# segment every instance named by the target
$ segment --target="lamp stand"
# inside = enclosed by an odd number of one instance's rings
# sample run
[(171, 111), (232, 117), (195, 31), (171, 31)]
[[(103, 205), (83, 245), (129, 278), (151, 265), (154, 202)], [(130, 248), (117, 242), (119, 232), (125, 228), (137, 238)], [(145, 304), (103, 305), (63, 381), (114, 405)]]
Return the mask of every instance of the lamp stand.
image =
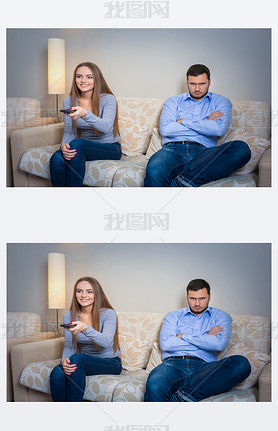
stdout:
[(56, 326), (57, 332), (58, 334), (58, 328), (59, 330), (58, 325), (58, 309), (56, 309)]
[(56, 94), (56, 121), (58, 124), (58, 94)]

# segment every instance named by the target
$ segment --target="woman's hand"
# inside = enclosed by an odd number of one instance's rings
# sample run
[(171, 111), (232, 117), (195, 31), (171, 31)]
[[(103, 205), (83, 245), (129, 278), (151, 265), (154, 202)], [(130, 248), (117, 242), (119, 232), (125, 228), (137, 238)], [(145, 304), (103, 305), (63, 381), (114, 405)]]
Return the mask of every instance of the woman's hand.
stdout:
[(75, 372), (77, 367), (76, 364), (71, 364), (70, 359), (68, 358), (62, 358), (60, 362), (64, 372), (66, 375), (70, 375), (74, 372)]
[(84, 108), (80, 106), (77, 106), (70, 108), (75, 111), (71, 114), (66, 114), (70, 117), (75, 120), (79, 119), (77, 118), (82, 118), (86, 116), (87, 114), (87, 110)]
[(65, 143), (67, 144), (62, 144), (60, 148), (63, 154), (63, 158), (64, 156), (65, 160), (69, 160), (73, 158), (77, 153), (77, 150), (75, 149), (71, 150), (70, 148), (70, 144), (69, 144)]
[(84, 322), (78, 321), (73, 321), (75, 322), (71, 322), (71, 324), (76, 325), (72, 328), (69, 328), (68, 331), (72, 332), (73, 335), (75, 335), (79, 333), (79, 332), (83, 332), (86, 331), (87, 327), (87, 326)]

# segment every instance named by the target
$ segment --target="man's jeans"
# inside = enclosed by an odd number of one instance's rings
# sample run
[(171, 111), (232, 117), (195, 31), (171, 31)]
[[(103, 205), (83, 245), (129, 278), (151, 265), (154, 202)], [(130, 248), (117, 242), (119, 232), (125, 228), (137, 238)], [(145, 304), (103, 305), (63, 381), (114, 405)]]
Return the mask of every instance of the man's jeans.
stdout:
[(101, 143), (92, 141), (85, 139), (75, 139), (70, 142), (70, 148), (78, 150), (76, 156), (69, 160), (65, 160), (61, 150), (54, 153), (50, 160), (50, 172), (52, 184), (55, 187), (82, 187), (85, 174), (85, 162), (95, 160), (119, 160), (122, 156), (121, 147), (119, 143)]
[(104, 358), (86, 354), (80, 354), (76, 353), (70, 357), (71, 364), (77, 364), (77, 370), (70, 375), (65, 374), (61, 365), (56, 366), (52, 371), (50, 377), (50, 384), (52, 399), (56, 402), (82, 402), (86, 384), (86, 376), (101, 374), (111, 374), (116, 375), (120, 374), (122, 370), (121, 361), (120, 357), (110, 358)]
[(192, 359), (182, 359), (170, 358), (163, 361), (160, 365), (153, 369), (148, 378), (147, 383), (144, 401), (148, 401), (152, 402), (159, 401), (185, 401), (196, 402), (214, 395), (229, 391), (233, 387), (247, 378), (252, 370), (249, 362), (245, 357), (238, 355), (234, 355), (218, 361), (208, 362)]
[(199, 144), (195, 144), (169, 143), (164, 146), (150, 158), (147, 167), (144, 187), (174, 187), (178, 186), (197, 187), (202, 185), (228, 176), (238, 169), (242, 167), (249, 161), (251, 154), (249, 147), (245, 142), (236, 140), (211, 148), (207, 148)]

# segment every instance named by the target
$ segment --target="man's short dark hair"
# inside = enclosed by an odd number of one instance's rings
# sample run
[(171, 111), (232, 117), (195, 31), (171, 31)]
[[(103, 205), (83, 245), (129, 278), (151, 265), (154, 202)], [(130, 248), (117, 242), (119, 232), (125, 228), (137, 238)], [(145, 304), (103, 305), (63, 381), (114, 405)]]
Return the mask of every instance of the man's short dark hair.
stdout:
[(205, 65), (201, 64), (197, 64), (193, 65), (188, 69), (186, 75), (188, 79), (189, 76), (193, 76), (196, 77), (203, 74), (204, 72), (207, 76), (208, 80), (210, 79), (210, 70)]
[(195, 280), (191, 280), (187, 286), (186, 290), (188, 294), (189, 291), (195, 291), (195, 292), (200, 290), (204, 288), (206, 288), (208, 294), (210, 294), (210, 286), (208, 282), (202, 279), (193, 279)]

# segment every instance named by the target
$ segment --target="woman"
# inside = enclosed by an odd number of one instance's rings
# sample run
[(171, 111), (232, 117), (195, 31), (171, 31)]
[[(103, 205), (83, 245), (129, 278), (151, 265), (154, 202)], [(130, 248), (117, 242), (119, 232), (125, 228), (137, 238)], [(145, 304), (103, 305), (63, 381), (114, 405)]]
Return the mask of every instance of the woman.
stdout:
[(118, 160), (122, 157), (118, 124), (118, 115), (117, 102), (115, 97), (108, 86), (100, 70), (94, 63), (85, 62), (78, 65), (74, 70), (73, 79), (70, 95), (64, 102), (63, 109), (69, 109), (73, 112), (65, 115), (65, 129), (60, 150), (53, 154), (50, 161), (50, 170), (51, 180), (54, 187), (82, 187), (85, 174), (85, 162), (88, 160)]
[(122, 370), (118, 338), (118, 329), (116, 313), (109, 302), (99, 282), (95, 279), (91, 277), (82, 277), (75, 284), (70, 311), (65, 314), (64, 319), (64, 324), (71, 324), (70, 328), (65, 330), (65, 344), (60, 364), (53, 369), (50, 376), (50, 381), (51, 393), (53, 401), (60, 402), (68, 401), (71, 402), (82, 401), (85, 389), (87, 375), (108, 374), (120, 374)]

